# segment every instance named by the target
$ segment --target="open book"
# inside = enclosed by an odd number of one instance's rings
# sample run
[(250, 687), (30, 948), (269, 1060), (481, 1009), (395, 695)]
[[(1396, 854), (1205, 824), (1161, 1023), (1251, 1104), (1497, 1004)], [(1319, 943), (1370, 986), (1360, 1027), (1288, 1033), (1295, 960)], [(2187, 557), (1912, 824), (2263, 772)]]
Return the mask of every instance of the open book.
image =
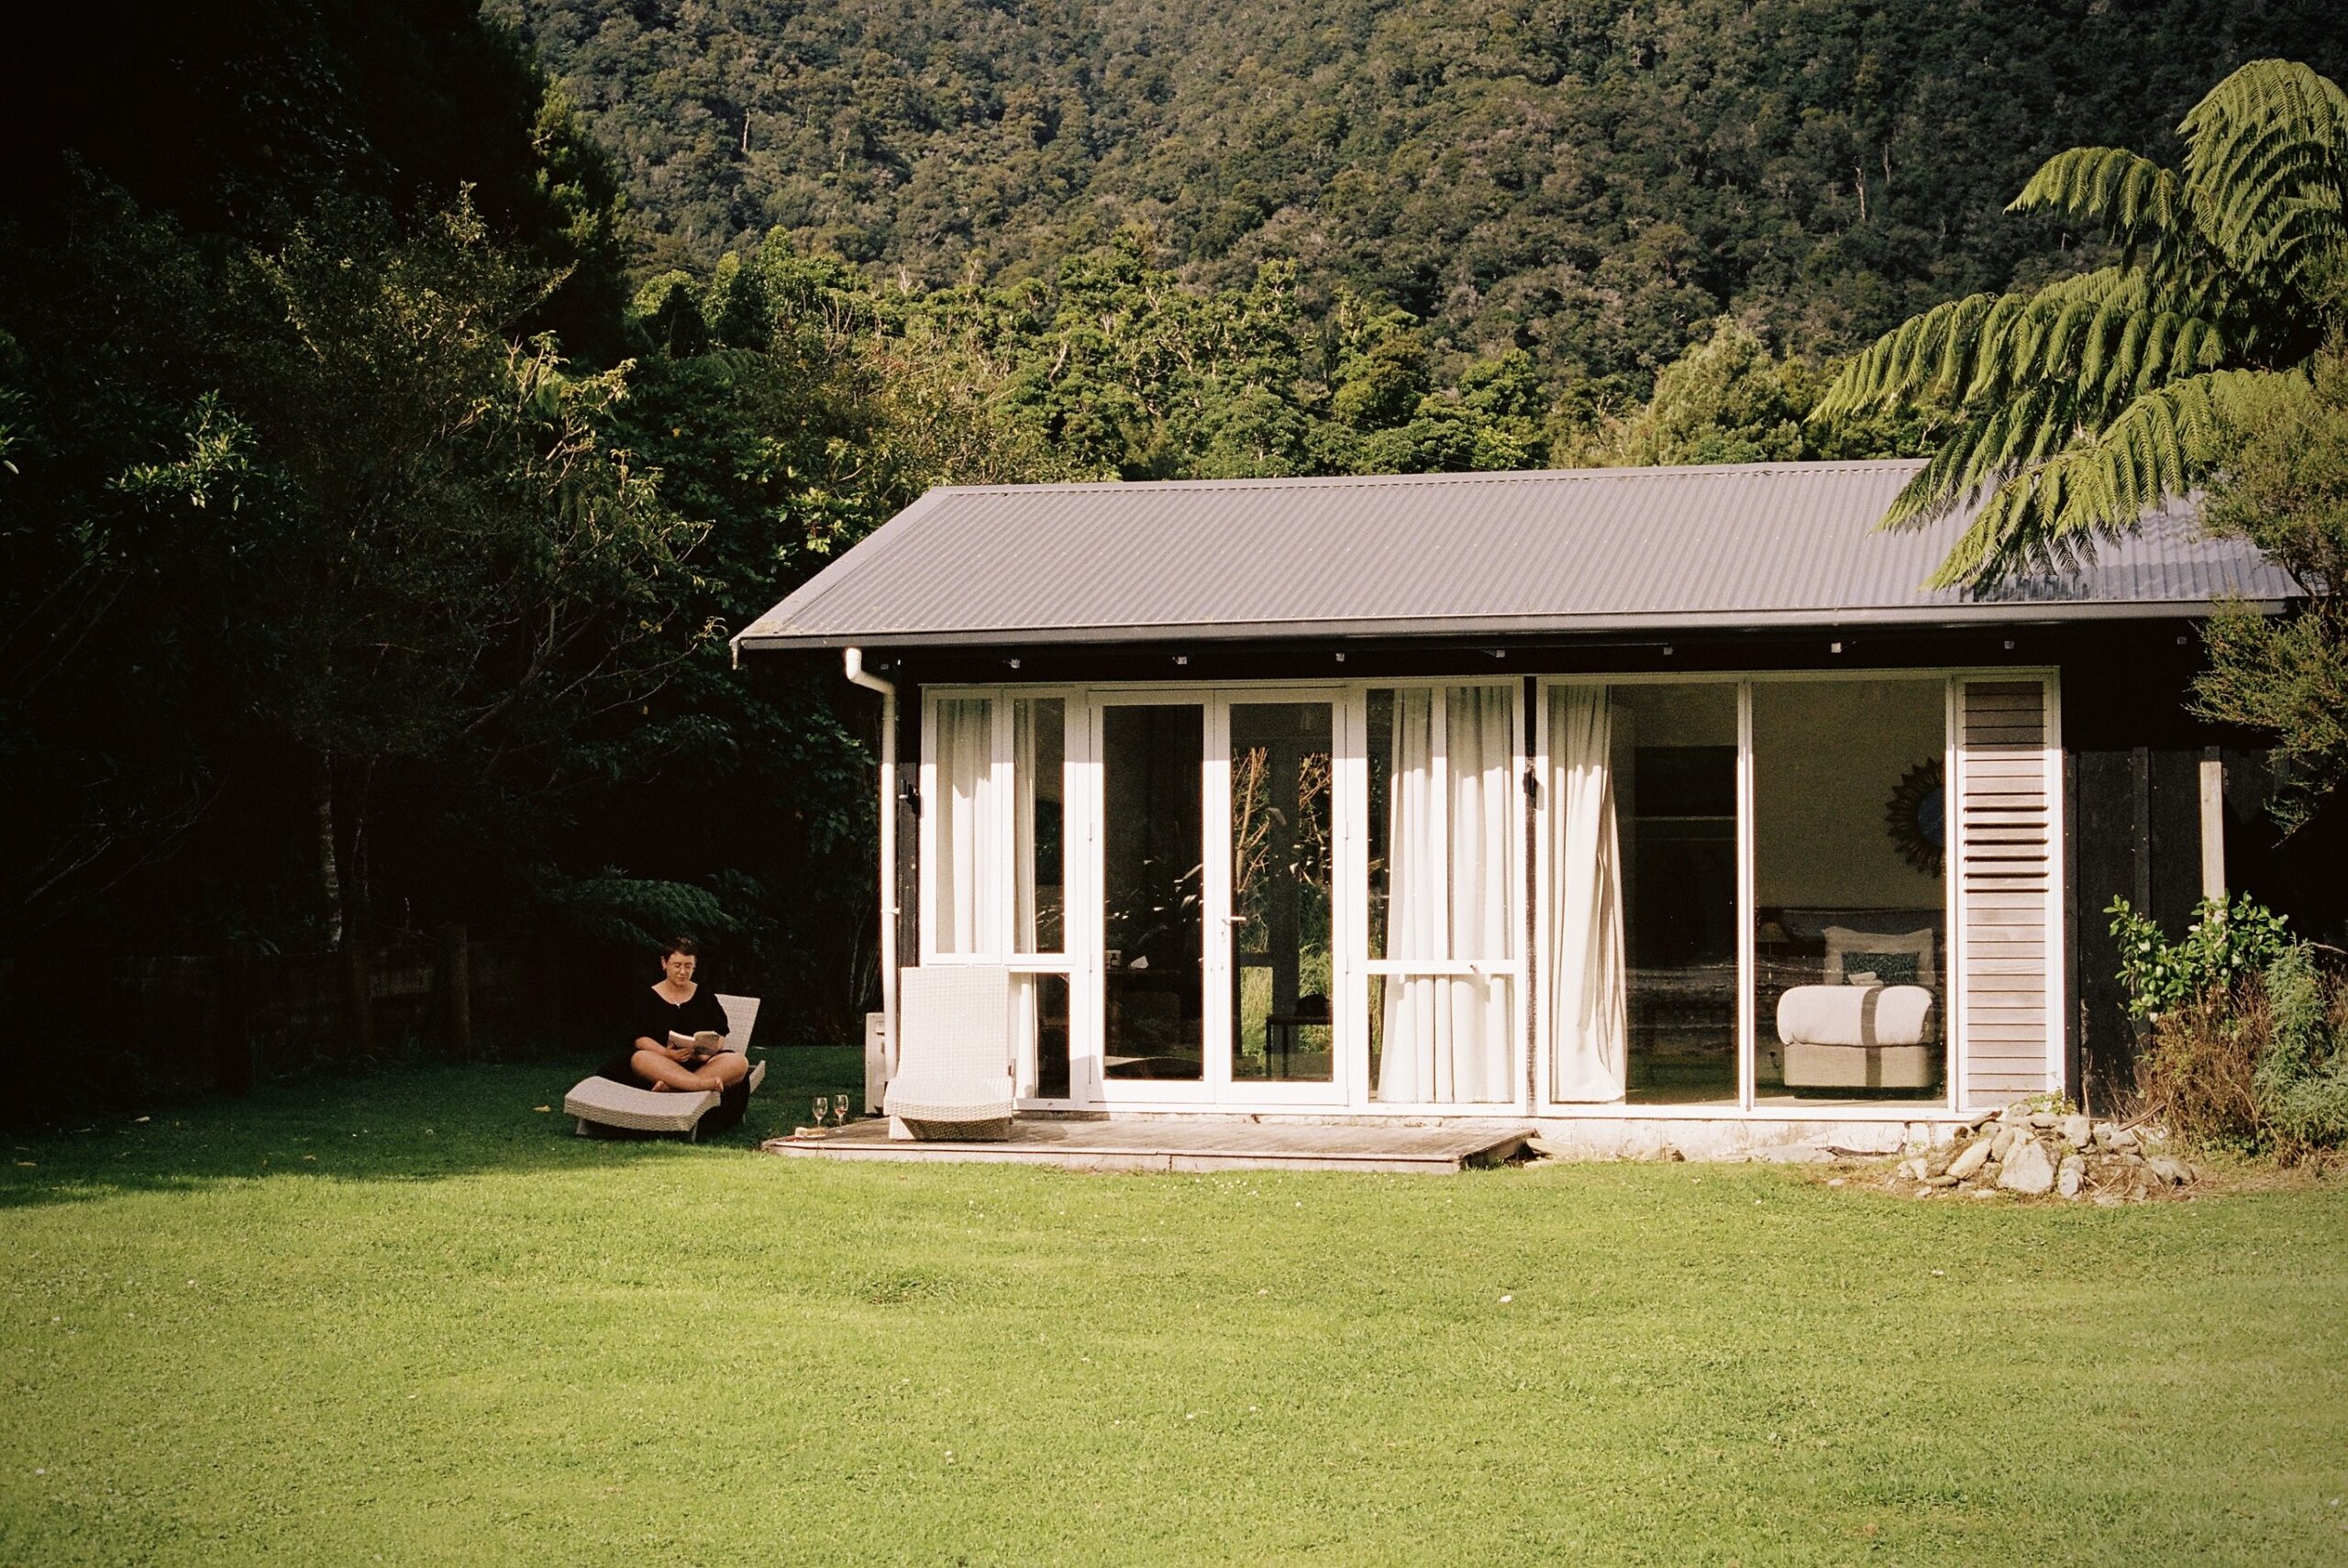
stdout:
[(699, 1057), (708, 1057), (724, 1052), (727, 1047), (725, 1037), (714, 1032), (703, 1031), (688, 1035), (671, 1030), (668, 1037), (670, 1047), (689, 1050)]

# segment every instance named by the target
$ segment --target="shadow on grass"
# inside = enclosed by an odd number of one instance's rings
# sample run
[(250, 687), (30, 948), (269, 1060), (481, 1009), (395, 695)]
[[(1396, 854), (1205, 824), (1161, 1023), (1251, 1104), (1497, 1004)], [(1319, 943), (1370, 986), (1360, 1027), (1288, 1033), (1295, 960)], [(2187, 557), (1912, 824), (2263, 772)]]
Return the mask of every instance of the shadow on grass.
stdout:
[(256, 1180), (424, 1181), (493, 1172), (561, 1171), (607, 1166), (611, 1162), (723, 1158), (807, 1121), (815, 1093), (861, 1095), (862, 1055), (858, 1048), (788, 1047), (753, 1054), (768, 1062), (767, 1077), (740, 1125), (692, 1144), (679, 1138), (581, 1139), (561, 1110), (562, 1096), (586, 1069), (577, 1064), (531, 1063), (401, 1067), (362, 1077), (266, 1086), (245, 1099), (216, 1095), (146, 1110), (99, 1114), (61, 1129), (7, 1132), (0, 1174), (0, 1209), (75, 1201), (134, 1191), (191, 1191), (218, 1182)]

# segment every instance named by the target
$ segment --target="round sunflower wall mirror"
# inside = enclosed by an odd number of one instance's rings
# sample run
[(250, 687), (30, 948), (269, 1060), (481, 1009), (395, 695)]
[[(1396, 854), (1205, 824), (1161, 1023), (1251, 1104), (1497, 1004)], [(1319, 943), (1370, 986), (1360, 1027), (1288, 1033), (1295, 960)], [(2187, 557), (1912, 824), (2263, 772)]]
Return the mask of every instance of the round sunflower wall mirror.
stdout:
[(1944, 763), (1935, 757), (1910, 766), (1892, 792), (1886, 808), (1887, 830), (1899, 854), (1910, 865), (1927, 877), (1939, 878), (1944, 870), (1946, 835)]

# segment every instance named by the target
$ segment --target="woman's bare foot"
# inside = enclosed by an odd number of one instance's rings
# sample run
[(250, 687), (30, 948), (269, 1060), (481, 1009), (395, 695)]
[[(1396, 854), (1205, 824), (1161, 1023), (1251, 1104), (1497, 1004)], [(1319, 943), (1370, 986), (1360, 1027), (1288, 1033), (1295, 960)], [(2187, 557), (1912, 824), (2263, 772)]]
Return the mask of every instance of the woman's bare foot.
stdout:
[(652, 1092), (670, 1092), (670, 1086), (661, 1081), (654, 1080), (648, 1087)]

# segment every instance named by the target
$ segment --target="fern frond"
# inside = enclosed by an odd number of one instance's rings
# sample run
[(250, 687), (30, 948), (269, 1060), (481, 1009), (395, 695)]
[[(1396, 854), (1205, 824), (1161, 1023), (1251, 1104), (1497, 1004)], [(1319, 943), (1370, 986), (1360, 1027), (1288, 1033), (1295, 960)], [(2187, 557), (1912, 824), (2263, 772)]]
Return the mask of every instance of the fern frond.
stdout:
[(1958, 425), (1894, 500), (1878, 526), (1888, 530), (1934, 523), (2023, 462), (2058, 448), (2074, 426), (2072, 404), (2065, 388), (2043, 384), (2027, 389)]
[(2023, 566), (2057, 567), (2075, 561), (2098, 540), (2127, 532), (2164, 499), (2183, 496), (2202, 480), (2222, 450), (2229, 434), (2253, 416), (2261, 401), (2300, 373), (2228, 370), (2208, 372), (2159, 387), (2135, 399), (2104, 430), (2015, 461), (1932, 580), (1931, 587), (1979, 586)]
[(2333, 83), (2298, 62), (2266, 59), (2246, 64), (2220, 83), (2186, 117), (2178, 128), (2187, 140), (2186, 185), (2209, 208), (2208, 236), (2238, 269), (2272, 285), (2297, 288), (2342, 244), (2342, 187), (2348, 171), (2348, 98)]
[(2017, 213), (2051, 209), (2102, 225), (2108, 237), (2116, 243), (2131, 246), (2145, 236), (2173, 233), (2190, 223), (2190, 206), (2183, 179), (2174, 171), (2125, 149), (2084, 146), (2058, 153), (2043, 164), (2006, 209)]
[(1934, 306), (1887, 333), (1844, 365), (1810, 417), (1820, 420), (1892, 407), (1938, 383), (1954, 380), (1949, 367), (1967, 357), (1962, 346), (1970, 342), (1980, 322), (1999, 297), (1983, 293)]

